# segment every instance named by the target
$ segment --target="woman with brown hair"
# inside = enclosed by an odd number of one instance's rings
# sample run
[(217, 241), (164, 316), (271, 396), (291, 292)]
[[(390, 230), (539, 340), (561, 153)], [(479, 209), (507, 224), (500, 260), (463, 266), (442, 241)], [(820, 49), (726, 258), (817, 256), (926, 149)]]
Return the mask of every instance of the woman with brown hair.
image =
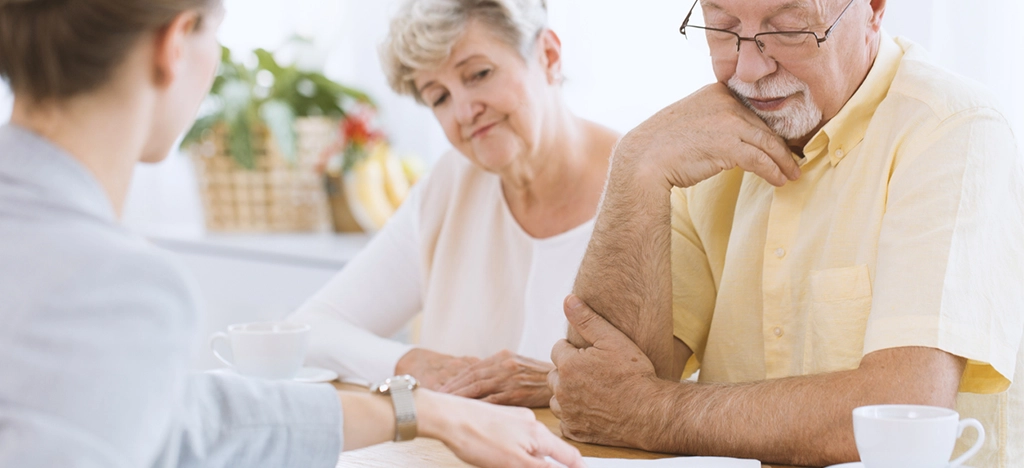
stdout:
[[(117, 221), (136, 162), (160, 162), (192, 119), (211, 82), (220, 55), (215, 33), (224, 13), (219, 0), (0, 0), (0, 74), (10, 85), (16, 98), (11, 122), (0, 130), (0, 320), (0, 467), (113, 467), (228, 466), (241, 467), (336, 466), (338, 452), (409, 435), (410, 408), (402, 407), (401, 433), (388, 397), (336, 392), (331, 386), (259, 381), (230, 376), (188, 373), (185, 368), (200, 316), (190, 281), (171, 258), (120, 227)], [(418, 389), (408, 401), (417, 409), (410, 416), (422, 435), (442, 439), (459, 457), (482, 466), (554, 466), (545, 455), (578, 467), (580, 454), (541, 426), (528, 410), (501, 407)]]

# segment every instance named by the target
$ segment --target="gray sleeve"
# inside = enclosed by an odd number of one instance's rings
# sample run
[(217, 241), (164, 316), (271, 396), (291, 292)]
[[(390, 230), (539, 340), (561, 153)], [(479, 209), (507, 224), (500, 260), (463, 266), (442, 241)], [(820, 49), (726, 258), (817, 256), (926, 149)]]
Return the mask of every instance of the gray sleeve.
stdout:
[(171, 457), (175, 451), (180, 458), (170, 466), (191, 467), (274, 467), (335, 467), (342, 444), (340, 430), (342, 426), (340, 402), (336, 391), (329, 385), (258, 381), (230, 375), (193, 374), (189, 376), (181, 408), (174, 413), (183, 416), (177, 428), (180, 436), (168, 447)]
[(83, 261), (79, 258), (44, 259), (35, 271), (24, 271), (22, 285), (7, 299), (5, 340), (0, 348), (0, 467), (127, 467), (221, 466), (246, 467), (335, 466), (340, 446), (340, 403), (330, 387), (275, 384), (189, 375), (186, 369), (198, 312), (190, 286), (174, 263), (149, 249), (106, 251), (103, 261)]
[(84, 250), (41, 255), (36, 269), (11, 277), (8, 290), (11, 309), (3, 311), (10, 320), (0, 355), (0, 467), (38, 467), (73, 466), (140, 467), (151, 466), (160, 452), (172, 421), (172, 404), (183, 391), (189, 341), (195, 327), (196, 305), (185, 282), (172, 265), (151, 251), (98, 245), (94, 254)]

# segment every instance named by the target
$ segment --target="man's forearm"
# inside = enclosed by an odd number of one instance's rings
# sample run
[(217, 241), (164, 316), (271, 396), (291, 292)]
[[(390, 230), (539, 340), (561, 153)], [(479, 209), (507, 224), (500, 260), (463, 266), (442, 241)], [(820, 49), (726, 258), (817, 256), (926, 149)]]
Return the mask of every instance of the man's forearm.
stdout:
[(935, 349), (923, 348), (900, 348), (877, 352), (861, 369), (736, 385), (680, 383), (657, 381), (637, 401), (633, 414), (636, 440), (622, 442), (648, 450), (661, 452), (753, 458), (766, 462), (805, 466), (822, 466), (858, 460), (852, 429), (852, 409), (864, 405), (898, 403), (953, 407), (964, 360)]
[[(617, 149), (605, 195), (590, 243), (575, 284), (573, 292), (593, 309), (635, 342), (652, 361), (659, 377), (678, 380), (678, 375), (673, 376), (672, 341), (670, 250), (670, 190), (666, 183), (650, 183), (641, 169), (639, 161), (623, 158)], [(569, 341), (579, 347), (586, 346), (585, 342), (570, 328)]]

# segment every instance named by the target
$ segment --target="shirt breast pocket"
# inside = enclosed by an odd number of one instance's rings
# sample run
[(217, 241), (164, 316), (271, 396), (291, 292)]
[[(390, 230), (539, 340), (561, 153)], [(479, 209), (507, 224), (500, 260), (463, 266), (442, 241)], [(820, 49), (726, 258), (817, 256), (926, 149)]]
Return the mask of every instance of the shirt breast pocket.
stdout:
[(804, 374), (814, 374), (854, 369), (858, 367), (863, 356), (864, 338), (872, 301), (871, 284), (868, 267), (865, 265), (810, 271), (810, 290), (809, 316), (804, 361)]

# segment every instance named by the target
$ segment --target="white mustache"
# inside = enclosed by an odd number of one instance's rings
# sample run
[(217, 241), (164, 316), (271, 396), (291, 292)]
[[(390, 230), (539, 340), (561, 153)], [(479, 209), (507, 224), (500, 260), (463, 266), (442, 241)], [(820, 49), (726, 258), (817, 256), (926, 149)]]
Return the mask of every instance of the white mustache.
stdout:
[(808, 93), (809, 89), (807, 84), (789, 74), (783, 75), (775, 75), (763, 78), (754, 83), (749, 83), (742, 81), (735, 76), (730, 79), (727, 84), (730, 89), (736, 94), (742, 98), (746, 99), (767, 100), (777, 99), (787, 97), (800, 92)]
[[(787, 73), (783, 73), (763, 78), (755, 83), (746, 83), (734, 76), (728, 81), (727, 85), (743, 104), (754, 112), (776, 133), (786, 139), (792, 139), (807, 135), (811, 131), (821, 122), (822, 112), (813, 101), (809, 87), (806, 83)], [(802, 93), (800, 97), (781, 109), (773, 111), (763, 111), (752, 106), (749, 100), (754, 99), (762, 101), (780, 99), (796, 95)]]

